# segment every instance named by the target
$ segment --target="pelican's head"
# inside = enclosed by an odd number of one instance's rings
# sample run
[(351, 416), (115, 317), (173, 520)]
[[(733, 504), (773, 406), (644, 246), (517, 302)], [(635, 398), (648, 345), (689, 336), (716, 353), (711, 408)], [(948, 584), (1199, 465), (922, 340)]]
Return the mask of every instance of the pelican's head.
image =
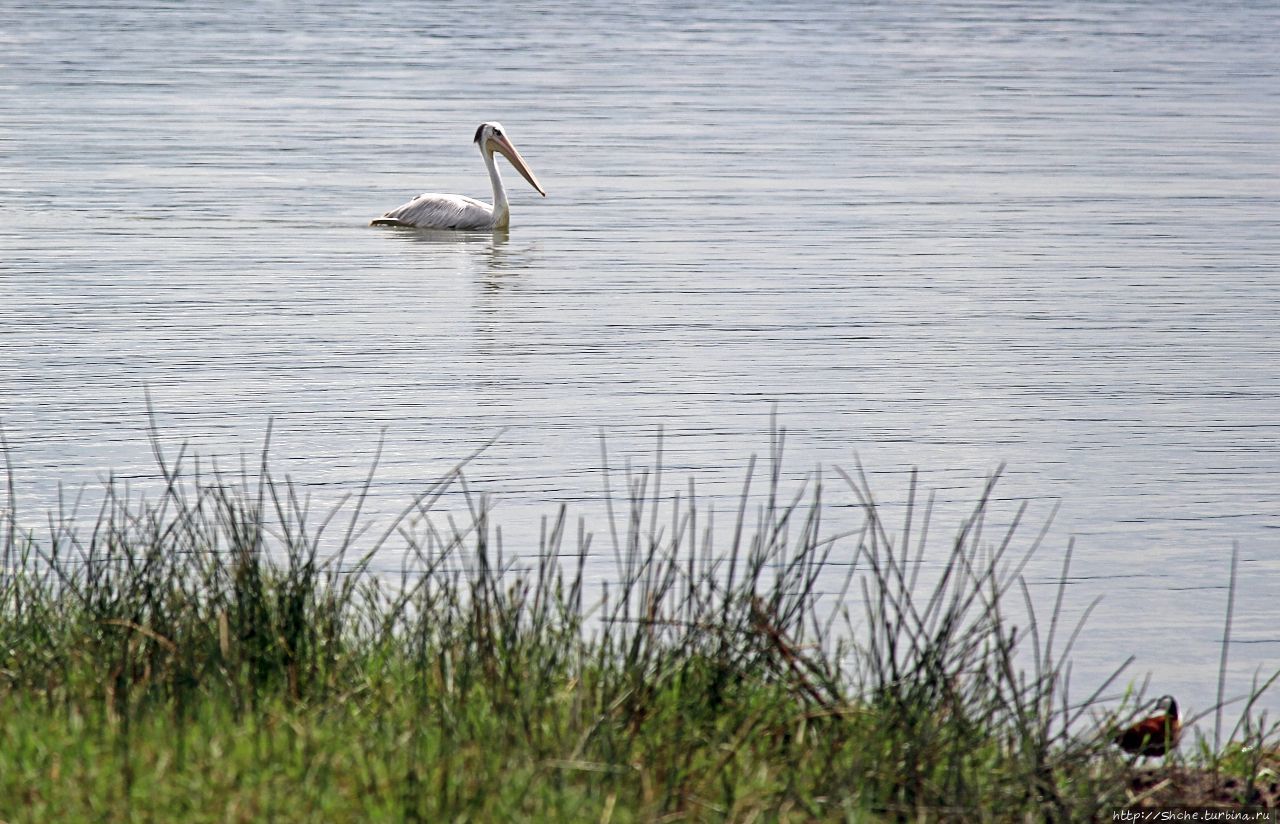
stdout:
[(545, 198), (546, 194), (533, 173), (514, 146), (506, 136), (505, 131), (501, 124), (496, 122), (487, 122), (481, 124), (477, 129), (474, 140), (484, 154), (488, 155), (496, 151), (504, 155), (518, 172)]

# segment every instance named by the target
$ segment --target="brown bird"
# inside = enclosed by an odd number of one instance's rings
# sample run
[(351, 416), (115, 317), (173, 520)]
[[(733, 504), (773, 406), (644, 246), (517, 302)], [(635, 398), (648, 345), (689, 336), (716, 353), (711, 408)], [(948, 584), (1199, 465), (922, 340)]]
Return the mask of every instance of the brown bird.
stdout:
[(1163, 708), (1164, 712), (1141, 720), (1118, 733), (1113, 742), (1128, 753), (1149, 757), (1160, 757), (1177, 747), (1181, 730), (1181, 726), (1177, 702), (1172, 696), (1167, 695), (1160, 698), (1155, 705), (1158, 710)]

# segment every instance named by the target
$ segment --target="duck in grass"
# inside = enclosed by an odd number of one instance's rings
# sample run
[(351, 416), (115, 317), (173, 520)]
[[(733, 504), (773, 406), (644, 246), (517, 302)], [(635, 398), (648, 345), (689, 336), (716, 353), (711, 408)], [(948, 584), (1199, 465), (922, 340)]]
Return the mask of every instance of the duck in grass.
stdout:
[(1181, 724), (1177, 702), (1171, 695), (1164, 695), (1156, 703), (1156, 709), (1162, 711), (1141, 720), (1118, 732), (1113, 740), (1122, 750), (1135, 756), (1154, 757), (1164, 756), (1178, 746), (1181, 730)]

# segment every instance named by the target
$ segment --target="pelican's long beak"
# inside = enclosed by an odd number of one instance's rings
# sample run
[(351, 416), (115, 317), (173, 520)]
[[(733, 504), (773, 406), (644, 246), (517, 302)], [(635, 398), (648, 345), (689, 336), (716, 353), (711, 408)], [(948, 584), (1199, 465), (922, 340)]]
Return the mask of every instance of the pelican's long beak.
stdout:
[(544, 198), (546, 193), (529, 167), (511, 142), (501, 135), (493, 135), (490, 140), (493, 147), (507, 158), (513, 166)]

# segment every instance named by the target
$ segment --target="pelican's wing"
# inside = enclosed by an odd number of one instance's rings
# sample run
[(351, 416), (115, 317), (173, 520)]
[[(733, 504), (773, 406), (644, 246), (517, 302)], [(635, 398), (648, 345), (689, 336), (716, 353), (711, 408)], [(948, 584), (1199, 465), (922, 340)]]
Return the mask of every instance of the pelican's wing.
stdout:
[(493, 218), (492, 207), (474, 199), (458, 195), (428, 193), (420, 195), (412, 200), (372, 221), (370, 225), (385, 225), (435, 229), (479, 229), (492, 227)]

